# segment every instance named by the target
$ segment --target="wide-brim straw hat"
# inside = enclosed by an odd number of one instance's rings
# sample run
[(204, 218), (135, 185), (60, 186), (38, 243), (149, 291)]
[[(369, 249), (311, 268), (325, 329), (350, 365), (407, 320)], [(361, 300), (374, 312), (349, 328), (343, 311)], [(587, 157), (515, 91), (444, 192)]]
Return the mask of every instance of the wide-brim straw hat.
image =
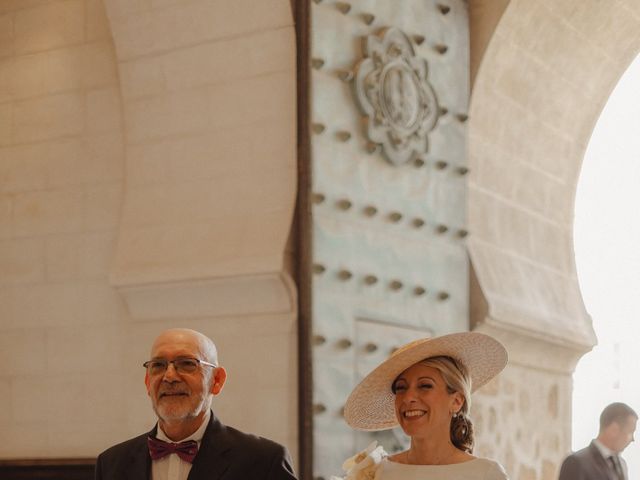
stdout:
[(395, 413), (394, 395), (391, 390), (392, 382), (406, 369), (427, 358), (438, 356), (448, 356), (460, 363), (467, 372), (471, 380), (471, 388), (472, 392), (488, 382), (506, 366), (508, 357), (505, 347), (495, 339), (485, 334), (474, 332), (462, 332), (437, 337), (420, 339), (400, 347), (385, 361), (371, 372), (354, 388), (345, 405), (344, 416), (348, 424), (355, 429), (370, 431), (383, 430), (395, 427), (398, 423)]

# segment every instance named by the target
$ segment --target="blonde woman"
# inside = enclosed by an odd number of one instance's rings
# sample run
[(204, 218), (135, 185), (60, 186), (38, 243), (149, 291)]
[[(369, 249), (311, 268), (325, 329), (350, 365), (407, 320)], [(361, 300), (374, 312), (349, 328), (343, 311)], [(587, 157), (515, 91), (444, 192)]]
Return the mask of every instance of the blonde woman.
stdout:
[(346, 421), (355, 429), (370, 431), (390, 429), (399, 425), (411, 440), (408, 450), (389, 456), (381, 448), (374, 445), (345, 462), (346, 480), (505, 480), (507, 476), (501, 465), (492, 460), (473, 456), (474, 430), (469, 414), (471, 393), (494, 377), (505, 367), (507, 360), (506, 350), (498, 341), (487, 335), (471, 332), (466, 332), (415, 341), (400, 348), (391, 357), (376, 368), (354, 389), (347, 401), (345, 412)]

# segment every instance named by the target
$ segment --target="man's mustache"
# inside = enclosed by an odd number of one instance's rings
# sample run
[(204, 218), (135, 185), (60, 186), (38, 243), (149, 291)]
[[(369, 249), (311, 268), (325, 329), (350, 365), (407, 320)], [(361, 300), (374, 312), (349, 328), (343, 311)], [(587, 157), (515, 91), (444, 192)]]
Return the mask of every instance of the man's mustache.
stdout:
[(158, 391), (158, 397), (160, 397), (170, 395), (190, 395), (190, 391), (189, 390), (184, 388), (185, 387), (163, 387), (165, 388), (160, 388)]

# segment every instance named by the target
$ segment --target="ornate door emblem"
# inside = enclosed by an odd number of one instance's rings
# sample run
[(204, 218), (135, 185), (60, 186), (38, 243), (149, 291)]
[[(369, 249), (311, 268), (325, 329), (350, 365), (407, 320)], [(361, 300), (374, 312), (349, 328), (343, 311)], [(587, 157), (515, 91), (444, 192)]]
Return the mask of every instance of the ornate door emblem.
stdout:
[(409, 161), (417, 154), (427, 151), (428, 145), (427, 133), (434, 128), (438, 117), (438, 106), (434, 91), (427, 79), (427, 64), (425, 60), (416, 56), (413, 46), (405, 34), (396, 28), (383, 29), (378, 35), (371, 35), (366, 38), (364, 48), (366, 57), (356, 66), (355, 89), (360, 106), (367, 116), (367, 133), (371, 141), (382, 146), (383, 152), (392, 163), (399, 165)]

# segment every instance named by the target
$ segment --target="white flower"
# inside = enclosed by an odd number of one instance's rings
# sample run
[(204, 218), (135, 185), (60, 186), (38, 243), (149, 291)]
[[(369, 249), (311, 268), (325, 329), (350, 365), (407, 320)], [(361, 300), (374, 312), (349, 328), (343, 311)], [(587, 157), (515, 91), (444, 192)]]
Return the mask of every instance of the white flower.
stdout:
[(347, 476), (343, 477), (331, 477), (330, 480), (376, 480), (381, 462), (387, 455), (382, 446), (377, 446), (377, 442), (373, 441), (366, 449), (349, 458), (344, 462), (342, 467)]

